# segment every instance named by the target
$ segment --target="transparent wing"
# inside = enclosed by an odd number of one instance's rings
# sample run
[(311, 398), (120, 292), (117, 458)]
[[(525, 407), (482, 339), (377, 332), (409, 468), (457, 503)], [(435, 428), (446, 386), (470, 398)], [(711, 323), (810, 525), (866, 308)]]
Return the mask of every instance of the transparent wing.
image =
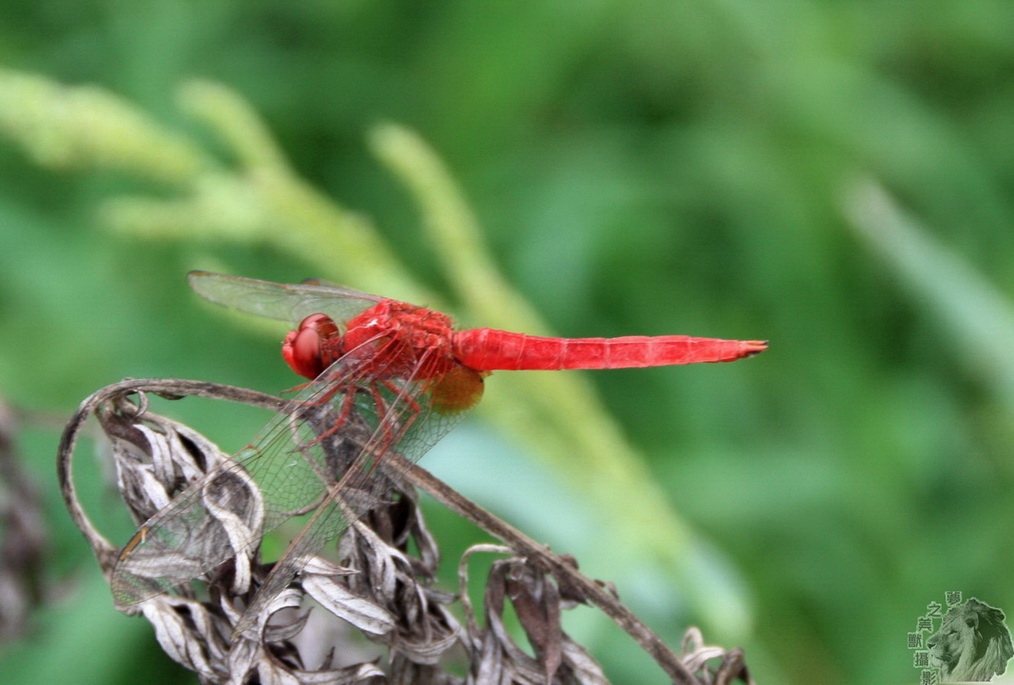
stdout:
[(275, 565), (235, 628), (235, 633), (242, 633), (253, 627), (269, 603), (285, 589), (299, 571), (330, 542), (342, 535), (349, 525), (376, 506), (384, 503), (391, 487), (390, 481), (376, 472), (378, 465), (386, 460), (391, 453), (397, 453), (408, 462), (415, 463), (454, 427), (480, 399), (483, 387), (482, 375), (462, 365), (440, 375), (432, 375), (424, 359), (408, 380), (385, 389), (383, 413), (369, 417), (376, 420), (368, 439), (360, 444), (358, 454), (341, 479), (329, 491), (308, 522)]
[(247, 313), (297, 324), (310, 314), (325, 313), (340, 325), (384, 299), (316, 279), (310, 279), (301, 284), (280, 284), (259, 280), (202, 271), (193, 271), (188, 274), (188, 281), (192, 289), (209, 301)]
[(383, 501), (385, 490), (375, 472), (378, 461), (392, 450), (415, 462), (460, 421), (481, 395), (481, 375), (460, 365), (437, 374), (425, 358), (403, 377), (391, 376), (385, 369), (347, 354), (311, 382), (235, 457), (183, 491), (143, 525), (123, 550), (110, 579), (118, 606), (131, 605), (199, 577), (233, 557), (241, 564), (266, 533), (291, 517), (318, 509), (289, 552), (279, 561), (259, 597), (260, 607), (289, 582), (311, 555), (341, 534), (349, 522)]

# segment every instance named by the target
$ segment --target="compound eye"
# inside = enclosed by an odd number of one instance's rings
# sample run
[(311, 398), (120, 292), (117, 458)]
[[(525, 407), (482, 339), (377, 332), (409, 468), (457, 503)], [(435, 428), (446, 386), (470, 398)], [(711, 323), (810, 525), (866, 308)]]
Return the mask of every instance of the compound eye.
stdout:
[(332, 360), (325, 355), (325, 343), (335, 337), (340, 337), (340, 332), (332, 320), (324, 314), (314, 314), (304, 319), (297, 330), (288, 332), (283, 343), (283, 358), (296, 373), (311, 380), (319, 376)]

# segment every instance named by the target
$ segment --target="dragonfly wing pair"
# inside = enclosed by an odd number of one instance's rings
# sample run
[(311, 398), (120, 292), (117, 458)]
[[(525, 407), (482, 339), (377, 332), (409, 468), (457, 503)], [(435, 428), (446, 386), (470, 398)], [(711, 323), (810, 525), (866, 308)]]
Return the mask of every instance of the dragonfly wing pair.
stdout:
[[(306, 562), (344, 531), (348, 524), (384, 500), (390, 481), (376, 476), (377, 465), (391, 451), (414, 463), (458, 423), (482, 395), (482, 374), (418, 350), (400, 350), (398, 340), (368, 339), (338, 359), (310, 382), (265, 426), (252, 443), (179, 494), (141, 527), (123, 550), (112, 574), (113, 593), (119, 607), (132, 605), (208, 573), (232, 557), (240, 567), (258, 547), (263, 535), (293, 516), (314, 512), (311, 518), (270, 573), (240, 624), (244, 629), (276, 594), (285, 588)], [(287, 286), (202, 273), (190, 275), (195, 289), (210, 299), (252, 313), (290, 321), (322, 310), (349, 319), (383, 299), (318, 284)], [(410, 365), (375, 364), (375, 359), (414, 360)], [(369, 355), (356, 354), (363, 347), (372, 345)]]

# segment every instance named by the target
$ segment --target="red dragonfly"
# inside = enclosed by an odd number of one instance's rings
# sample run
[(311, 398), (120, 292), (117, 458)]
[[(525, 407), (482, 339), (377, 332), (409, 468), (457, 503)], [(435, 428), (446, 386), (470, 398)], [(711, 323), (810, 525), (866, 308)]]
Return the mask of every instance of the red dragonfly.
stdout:
[(739, 360), (765, 350), (767, 343), (675, 336), (568, 339), (531, 336), (487, 328), (455, 330), (451, 318), (440, 312), (314, 280), (291, 286), (195, 270), (188, 275), (191, 288), (210, 301), (256, 315), (285, 320), (299, 325), (283, 340), (282, 355), (294, 372), (310, 380), (247, 447), (176, 496), (141, 527), (120, 553), (111, 578), (115, 602), (124, 608), (193, 580), (235, 556), (238, 561), (258, 545), (263, 535), (293, 516), (314, 512), (263, 584), (240, 623), (257, 615), (329, 541), (335, 539), (356, 519), (383, 500), (384, 493), (371, 489), (377, 464), (392, 451), (414, 463), (455, 426), (482, 397), (484, 377), (492, 371), (624, 368)]

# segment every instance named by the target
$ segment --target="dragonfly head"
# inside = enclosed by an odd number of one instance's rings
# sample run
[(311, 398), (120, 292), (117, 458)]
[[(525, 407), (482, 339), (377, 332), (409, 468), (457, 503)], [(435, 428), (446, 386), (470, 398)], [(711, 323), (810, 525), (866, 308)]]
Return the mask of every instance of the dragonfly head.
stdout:
[(296, 373), (311, 380), (316, 378), (340, 355), (341, 333), (334, 321), (326, 315), (318, 313), (306, 317), (300, 324), (298, 329), (287, 334), (283, 344), (282, 352), (285, 360)]

